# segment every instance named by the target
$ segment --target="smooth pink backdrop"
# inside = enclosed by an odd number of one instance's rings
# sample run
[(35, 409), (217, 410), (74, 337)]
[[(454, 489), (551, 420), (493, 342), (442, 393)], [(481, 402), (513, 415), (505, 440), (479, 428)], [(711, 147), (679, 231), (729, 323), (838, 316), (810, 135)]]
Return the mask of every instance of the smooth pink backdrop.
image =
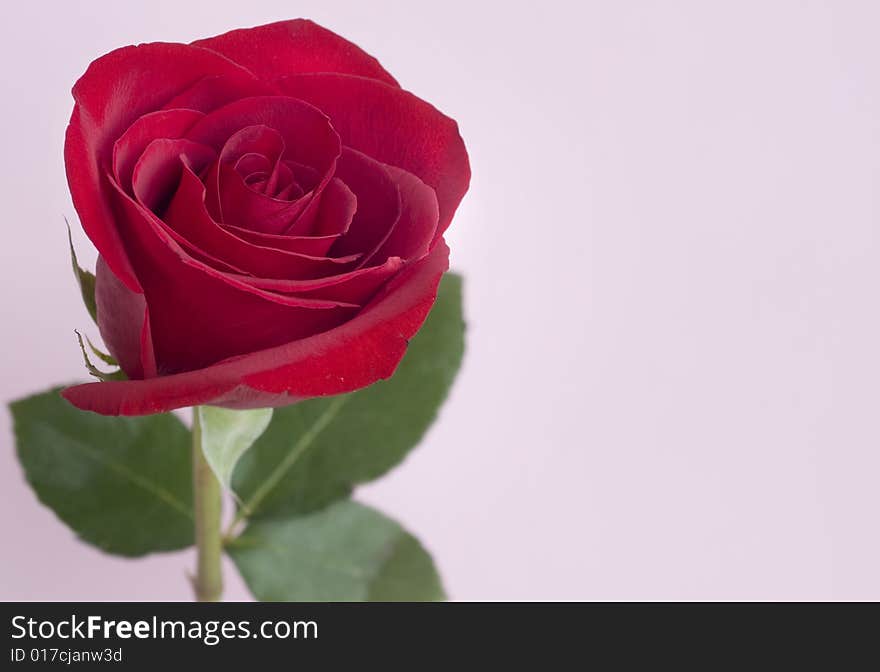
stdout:
[[(311, 17), (375, 53), (402, 83), (458, 119), (472, 157), (474, 183), (449, 233), (454, 267), (467, 276), (468, 351), (461, 375), (436, 427), (403, 467), (359, 495), (400, 519), (432, 549), (454, 599), (880, 599), (880, 425), (878, 421), (880, 230), (880, 5), (873, 2), (394, 2), (155, 0), (148, 2), (26, 2), (8, 6), (0, 29), (3, 153), (0, 163), (3, 374), (0, 395), (6, 401), (60, 382), (85, 378), (73, 328), (95, 335), (71, 278), (62, 216), (75, 219), (61, 165), (63, 133), (71, 105), (69, 89), (91, 59), (119, 45), (156, 40), (182, 41), (297, 15)], [(28, 490), (14, 456), (8, 414), (0, 412), (0, 599), (188, 599), (189, 552), (127, 562), (80, 544)], [(247, 593), (230, 566), (227, 597), (242, 600)], [(84, 261), (95, 255), (79, 231), (74, 235)]]

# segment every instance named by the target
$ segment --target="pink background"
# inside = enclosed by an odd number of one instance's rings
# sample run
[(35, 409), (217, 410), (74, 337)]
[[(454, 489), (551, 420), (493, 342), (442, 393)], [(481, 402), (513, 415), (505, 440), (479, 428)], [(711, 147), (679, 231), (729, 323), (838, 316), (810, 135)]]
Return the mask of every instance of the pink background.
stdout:
[[(0, 172), (4, 242), (0, 249), (3, 371), (0, 394), (5, 401), (84, 374), (72, 329), (94, 334), (71, 279), (62, 215), (75, 219), (62, 170), (62, 138), (71, 103), (69, 89), (91, 59), (119, 45), (154, 40), (181, 41), (297, 15), (311, 17), (374, 52), (403, 84), (458, 119), (472, 157), (474, 181), (449, 236), (455, 267), (467, 276), (468, 350), (463, 370), (435, 428), (403, 466), (359, 495), (394, 515), (422, 538), (434, 554), (454, 599), (880, 599), (880, 411), (878, 196), (880, 192), (880, 5), (872, 2), (442, 2), (229, 1), (67, 2), (10, 4), (0, 28), (3, 150)], [(29, 492), (14, 457), (7, 412), (0, 415), (0, 599), (188, 599), (189, 552), (134, 561), (115, 559), (82, 544)], [(243, 599), (247, 593), (230, 567), (228, 597)], [(77, 229), (76, 242), (89, 265), (95, 254)]]

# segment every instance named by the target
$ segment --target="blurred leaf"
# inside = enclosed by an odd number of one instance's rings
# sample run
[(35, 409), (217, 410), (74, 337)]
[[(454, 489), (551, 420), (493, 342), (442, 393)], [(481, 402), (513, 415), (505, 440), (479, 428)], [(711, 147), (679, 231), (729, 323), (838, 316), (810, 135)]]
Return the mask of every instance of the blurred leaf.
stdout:
[(238, 518), (313, 511), (349, 494), (353, 486), (379, 477), (398, 464), (420, 440), (435, 418), (461, 363), (464, 346), (464, 328), (461, 299), (462, 281), (459, 275), (446, 274), (440, 285), (436, 303), (423, 326), (413, 339), (397, 371), (391, 378), (351, 394), (309, 400), (276, 410), (269, 427), (242, 458), (233, 476), (234, 489), (244, 501)]
[(97, 323), (97, 309), (95, 297), (95, 290), (96, 278), (94, 274), (81, 268), (78, 263), (77, 257), (72, 239), (72, 235), (69, 223), (66, 219), (70, 251), (73, 270), (81, 292), (82, 298), (87, 310), (95, 323)]
[(272, 417), (273, 409), (268, 408), (249, 410), (234, 410), (209, 406), (199, 406), (195, 410), (199, 417), (200, 439), (202, 450), (208, 463), (222, 486), (228, 489), (233, 469), (241, 456), (265, 430)]
[(256, 599), (263, 601), (433, 601), (446, 599), (441, 581), (431, 558), (418, 541), (397, 523), (372, 509), (351, 501), (343, 501), (317, 512), (287, 519), (262, 520), (251, 523), (243, 534), (226, 548)]
[(133, 556), (188, 547), (194, 540), (192, 509), (192, 479), (189, 430), (172, 414), (161, 414), (136, 418), (110, 417), (79, 410), (62, 399), (57, 389), (10, 403), (18, 453), (28, 481), (41, 501), (84, 540), (110, 553)]

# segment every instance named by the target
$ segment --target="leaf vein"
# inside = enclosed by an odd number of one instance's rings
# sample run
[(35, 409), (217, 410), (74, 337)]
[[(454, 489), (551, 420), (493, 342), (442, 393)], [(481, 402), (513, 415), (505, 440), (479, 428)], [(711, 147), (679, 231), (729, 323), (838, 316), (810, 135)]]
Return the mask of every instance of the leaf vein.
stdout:
[(254, 492), (250, 498), (240, 508), (233, 523), (233, 527), (254, 513), (262, 502), (281, 481), (316, 438), (330, 423), (349, 399), (349, 395), (340, 395), (333, 399), (317, 418), (309, 430), (302, 434), (292, 448)]
[(112, 460), (108, 460), (92, 448), (78, 440), (69, 437), (72, 445), (77, 447), (82, 453), (99, 464), (117, 473), (177, 511), (189, 518), (193, 519), (193, 512), (170, 492), (158, 484), (142, 477), (125, 466)]

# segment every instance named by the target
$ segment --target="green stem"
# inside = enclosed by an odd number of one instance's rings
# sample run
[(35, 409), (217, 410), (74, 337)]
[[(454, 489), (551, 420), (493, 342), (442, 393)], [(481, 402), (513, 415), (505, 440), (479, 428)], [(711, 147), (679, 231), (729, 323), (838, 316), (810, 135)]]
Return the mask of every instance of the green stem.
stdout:
[(194, 514), (195, 522), (195, 537), (197, 552), (197, 568), (193, 583), (196, 599), (202, 602), (219, 601), (223, 590), (221, 565), (222, 551), (221, 514), (222, 508), (221, 487), (204, 456), (201, 444), (201, 431), (198, 408), (193, 407), (192, 445)]

